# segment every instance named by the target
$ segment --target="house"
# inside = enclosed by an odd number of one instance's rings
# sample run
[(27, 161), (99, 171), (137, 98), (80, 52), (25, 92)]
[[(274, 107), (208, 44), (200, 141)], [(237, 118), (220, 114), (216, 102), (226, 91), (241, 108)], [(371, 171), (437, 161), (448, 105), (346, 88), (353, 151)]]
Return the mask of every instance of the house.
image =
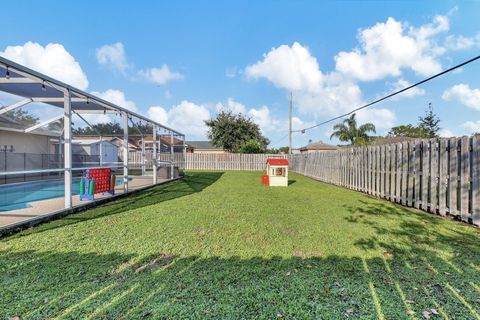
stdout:
[(192, 153), (207, 154), (223, 154), (228, 153), (222, 148), (216, 147), (209, 141), (188, 141), (187, 144), (190, 147), (186, 149)]
[[(100, 162), (105, 163), (111, 163), (118, 162), (118, 154), (119, 150), (118, 146), (111, 142), (106, 140), (94, 139), (87, 140), (86, 138), (81, 140), (72, 140), (72, 154), (77, 155), (98, 156)], [(101, 151), (101, 156), (99, 155)]]
[(300, 153), (304, 154), (306, 153), (310, 153), (326, 151), (338, 150), (339, 148), (336, 146), (324, 143), (323, 141), (319, 141), (317, 142), (309, 143), (309, 144), (305, 146), (300, 148)]
[(17, 153), (42, 154), (47, 154), (52, 153), (53, 140), (58, 142), (59, 133), (42, 128), (38, 128), (30, 132), (25, 132), (26, 126), (16, 121), (2, 115), (0, 115), (0, 152)]

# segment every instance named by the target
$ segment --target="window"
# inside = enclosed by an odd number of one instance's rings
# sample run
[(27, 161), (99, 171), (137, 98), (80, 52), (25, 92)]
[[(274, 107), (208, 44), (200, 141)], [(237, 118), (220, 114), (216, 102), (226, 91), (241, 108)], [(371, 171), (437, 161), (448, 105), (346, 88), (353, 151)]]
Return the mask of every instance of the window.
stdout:
[(285, 168), (276, 168), (275, 171), (275, 176), (285, 176)]

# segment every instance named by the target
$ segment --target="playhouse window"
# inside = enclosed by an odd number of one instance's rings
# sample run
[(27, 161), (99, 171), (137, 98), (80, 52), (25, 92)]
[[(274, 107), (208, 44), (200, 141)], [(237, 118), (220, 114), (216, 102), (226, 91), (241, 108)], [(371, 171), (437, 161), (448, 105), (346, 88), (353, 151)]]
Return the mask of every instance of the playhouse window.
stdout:
[(275, 176), (285, 176), (285, 168), (276, 168), (275, 171)]

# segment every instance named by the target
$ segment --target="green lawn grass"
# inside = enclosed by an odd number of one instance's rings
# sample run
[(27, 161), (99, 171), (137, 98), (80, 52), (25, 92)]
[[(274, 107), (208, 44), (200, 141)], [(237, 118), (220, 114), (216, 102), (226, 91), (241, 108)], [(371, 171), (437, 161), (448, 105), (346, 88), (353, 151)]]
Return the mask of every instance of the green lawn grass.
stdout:
[(426, 311), (431, 318), (470, 319), (480, 318), (480, 233), (475, 228), (404, 208), (357, 193), (292, 174), (290, 187), (269, 188), (260, 185), (260, 172), (191, 172), (183, 180), (156, 187), (88, 211), (30, 229), (0, 241), (0, 319), (18, 316), (24, 319), (68, 319), (91, 318), (116, 319), (181, 318), (254, 319), (344, 319), (394, 319), (423, 318)]

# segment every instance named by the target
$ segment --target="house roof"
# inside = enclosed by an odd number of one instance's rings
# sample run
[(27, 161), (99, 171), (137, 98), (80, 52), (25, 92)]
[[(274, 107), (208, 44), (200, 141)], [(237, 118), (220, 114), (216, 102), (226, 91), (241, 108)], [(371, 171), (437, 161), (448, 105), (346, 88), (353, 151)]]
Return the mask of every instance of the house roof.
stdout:
[(211, 150), (222, 150), (224, 149), (215, 146), (209, 141), (187, 141), (186, 143), (193, 147), (194, 149)]
[(315, 150), (337, 150), (338, 148), (338, 147), (333, 145), (327, 144), (322, 141), (317, 141), (319, 142), (314, 142), (309, 144), (305, 146), (300, 148), (300, 151)]
[(278, 158), (269, 158), (268, 160), (267, 158), (267, 163), (270, 165), (284, 166), (288, 166), (288, 159)]
[(26, 134), (30, 134), (50, 136), (58, 137), (61, 134), (44, 128), (38, 128), (30, 132), (26, 133), (23, 131), (28, 128), (27, 127), (27, 126), (7, 117), (3, 115), (0, 115), (0, 125), (1, 129), (0, 130), (6, 131), (15, 132)]
[(0, 115), (0, 126), (4, 127), (7, 126), (8, 126), (8, 128), (20, 129), (23, 130), (24, 128), (25, 127), (18, 122), (14, 120), (2, 115)]

